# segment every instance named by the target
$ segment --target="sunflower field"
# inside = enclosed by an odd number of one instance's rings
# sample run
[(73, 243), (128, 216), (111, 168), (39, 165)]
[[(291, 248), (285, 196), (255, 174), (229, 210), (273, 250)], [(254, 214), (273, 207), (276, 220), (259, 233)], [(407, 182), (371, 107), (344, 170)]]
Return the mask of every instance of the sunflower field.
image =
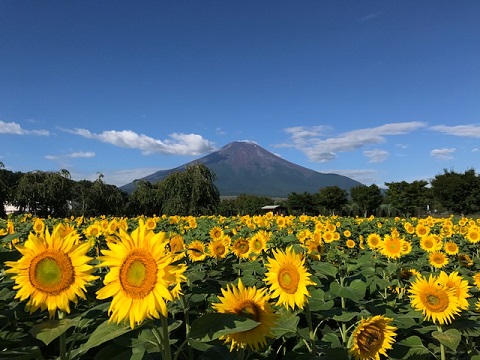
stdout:
[(205, 216), (195, 217), (165, 216), (128, 218), (112, 217), (54, 219), (20, 215), (0, 221), (0, 359), (135, 359), (192, 360), (219, 359), (465, 359), (480, 360), (480, 220), (463, 217), (433, 218), (362, 218), (327, 216), (290, 216), (269, 213), (256, 216)]

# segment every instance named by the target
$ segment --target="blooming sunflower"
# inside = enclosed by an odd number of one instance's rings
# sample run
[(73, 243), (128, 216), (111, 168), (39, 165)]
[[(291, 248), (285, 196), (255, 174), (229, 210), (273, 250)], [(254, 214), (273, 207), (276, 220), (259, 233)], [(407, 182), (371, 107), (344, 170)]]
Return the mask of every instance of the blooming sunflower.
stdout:
[(356, 245), (355, 241), (351, 239), (348, 239), (346, 242), (346, 246), (349, 248), (354, 248)]
[(86, 242), (77, 245), (79, 236), (77, 232), (69, 232), (66, 237), (61, 237), (61, 226), (57, 225), (50, 234), (48, 227), (43, 234), (37, 233), (30, 233), (24, 245), (16, 245), (17, 250), (23, 255), (18, 261), (9, 261), (5, 263), (9, 268), (5, 272), (11, 274), (16, 284), (14, 288), (17, 292), (15, 297), (22, 301), (29, 298), (25, 308), (32, 313), (38, 309), (48, 310), (50, 318), (53, 318), (57, 309), (70, 313), (69, 301), (77, 302), (79, 297), (85, 299), (85, 286), (98, 277), (92, 275), (94, 267), (88, 264), (93, 259), (86, 255), (92, 246), (91, 242)]
[(372, 233), (367, 236), (367, 243), (371, 250), (378, 248), (380, 244), (381, 240), (381, 236), (379, 234), (375, 233)]
[(408, 291), (412, 307), (417, 310), (421, 310), (426, 320), (430, 320), (441, 325), (450, 323), (453, 320), (454, 316), (459, 314), (460, 308), (458, 299), (455, 295), (455, 290), (439, 284), (437, 278), (430, 273), (428, 280), (421, 275), (418, 275)]
[(429, 253), (429, 264), (438, 269), (442, 268), (447, 265), (449, 261), (447, 256), (442, 252), (438, 251), (433, 252)]
[(232, 245), (232, 252), (239, 258), (246, 259), (250, 256), (249, 255), (251, 252), (248, 239), (242, 237), (238, 237), (240, 238), (235, 239)]
[(251, 237), (249, 241), (249, 246), (252, 251), (256, 254), (260, 254), (261, 252), (266, 250), (266, 245), (270, 236), (270, 234), (263, 230), (260, 230)]
[(454, 289), (455, 293), (453, 294), (457, 297), (459, 304), (459, 308), (462, 310), (466, 310), (469, 308), (469, 304), (467, 298), (471, 297), (469, 291), (470, 287), (467, 280), (465, 280), (455, 271), (449, 274), (443, 271), (442, 270), (438, 277), (438, 283), (443, 286), (446, 286), (447, 288)]
[(386, 351), (392, 348), (396, 334), (396, 327), (390, 325), (393, 319), (381, 315), (377, 315), (366, 319), (362, 319), (356, 327), (352, 334), (350, 342), (349, 351), (356, 359), (361, 360), (372, 360), (370, 359), (380, 360), (380, 355), (387, 355)]
[(444, 247), (444, 251), (449, 255), (454, 255), (458, 254), (459, 250), (459, 249), (458, 245), (454, 242), (453, 241), (449, 241), (445, 243)]
[(147, 229), (143, 220), (139, 220), (139, 226), (129, 234), (121, 228), (117, 235), (120, 241), (107, 243), (108, 249), (102, 251), (100, 266), (109, 267), (109, 271), (104, 278), (104, 287), (97, 291), (97, 299), (113, 298), (109, 310), (110, 320), (119, 323), (128, 319), (131, 328), (140, 323), (146, 318), (157, 318), (161, 315), (167, 316), (166, 302), (174, 299), (168, 287), (177, 285), (171, 282), (178, 277), (178, 267), (171, 264), (173, 260), (173, 256), (167, 249), (168, 240), (164, 232), (155, 233)]
[(307, 286), (316, 284), (309, 279), (311, 275), (307, 270), (304, 264), (305, 260), (301, 254), (295, 253), (291, 245), (285, 251), (274, 249), (273, 252), (274, 258), (268, 258), (268, 262), (265, 265), (269, 271), (265, 275), (265, 283), (270, 286), (270, 290), (273, 298), (278, 298), (277, 305), (281, 305), (293, 309), (297, 306), (302, 310), (307, 300), (307, 296), (310, 296)]
[(467, 240), (472, 243), (476, 243), (480, 241), (480, 229), (476, 226), (470, 226), (468, 229), (466, 236)]
[(204, 243), (202, 241), (198, 240), (193, 240), (187, 247), (187, 254), (190, 259), (191, 260), (195, 262), (196, 261), (201, 261), (205, 259), (206, 258), (205, 247)]
[(224, 234), (224, 231), (218, 226), (214, 226), (209, 232), (211, 239), (216, 240), (221, 239)]
[(420, 246), (424, 251), (429, 252), (439, 251), (442, 247), (442, 243), (436, 235), (427, 235), (429, 236), (425, 236), (420, 239)]
[(228, 253), (228, 246), (225, 242), (223, 238), (222, 238), (210, 241), (209, 246), (208, 244), (209, 254), (210, 256), (216, 259), (221, 259), (226, 257)]
[(400, 258), (403, 254), (403, 246), (404, 240), (396, 236), (385, 235), (384, 240), (380, 242), (379, 247), (381, 254), (387, 257), (392, 259), (396, 259)]
[(259, 323), (257, 326), (249, 330), (228, 334), (219, 338), (230, 344), (230, 351), (248, 347), (252, 350), (258, 351), (267, 344), (267, 337), (272, 338), (274, 337), (271, 330), (277, 318), (277, 316), (268, 302), (269, 297), (266, 293), (266, 289), (258, 289), (255, 287), (245, 287), (239, 278), (238, 287), (231, 285), (227, 285), (227, 290), (221, 289), (223, 296), (219, 296), (219, 303), (212, 304), (213, 308), (220, 313), (234, 314), (244, 316), (253, 320)]

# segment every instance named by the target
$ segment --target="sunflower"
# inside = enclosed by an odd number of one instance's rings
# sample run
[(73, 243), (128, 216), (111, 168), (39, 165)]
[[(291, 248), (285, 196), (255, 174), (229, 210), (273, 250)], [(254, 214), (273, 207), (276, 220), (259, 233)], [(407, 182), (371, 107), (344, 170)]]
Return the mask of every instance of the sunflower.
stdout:
[(218, 226), (214, 226), (209, 232), (211, 239), (216, 240), (221, 239), (224, 234), (224, 231)]
[(476, 226), (470, 226), (468, 229), (466, 236), (467, 240), (471, 243), (476, 243), (480, 241), (480, 229)]
[(152, 217), (150, 217), (145, 220), (145, 225), (147, 230), (153, 230), (155, 229), (157, 225), (157, 221), (156, 218)]
[(238, 237), (240, 238), (235, 239), (232, 245), (232, 251), (238, 258), (247, 259), (248, 259), (249, 255), (251, 252), (248, 239), (242, 237)]
[(209, 254), (210, 256), (216, 259), (221, 259), (226, 257), (229, 251), (228, 250), (228, 246), (225, 242), (223, 238), (222, 238), (210, 241), (209, 246), (208, 244)]
[(430, 227), (421, 223), (420, 223), (416, 225), (415, 231), (417, 235), (417, 236), (422, 237), (427, 236), (430, 232)]
[(368, 235), (367, 239), (367, 243), (371, 250), (376, 249), (380, 246), (381, 238), (379, 234), (375, 233), (372, 233)]
[(174, 234), (170, 239), (169, 244), (171, 253), (178, 258), (176, 259), (181, 258), (185, 256), (185, 254), (183, 251), (185, 247), (184, 241), (182, 236), (178, 234)]
[(227, 285), (227, 290), (221, 289), (223, 296), (219, 296), (219, 303), (212, 304), (213, 309), (220, 313), (232, 314), (244, 316), (259, 323), (257, 326), (249, 330), (229, 334), (221, 337), (226, 343), (230, 343), (230, 351), (237, 349), (242, 349), (249, 347), (251, 350), (258, 351), (267, 344), (267, 338), (273, 338), (274, 336), (271, 331), (277, 318), (277, 316), (268, 302), (269, 297), (266, 293), (266, 289), (258, 289), (255, 287), (245, 287), (239, 278), (238, 287), (231, 285)]
[(187, 247), (187, 254), (191, 261), (201, 261), (205, 259), (206, 258), (205, 247), (204, 243), (202, 241), (198, 240), (193, 240)]
[(181, 272), (181, 268), (172, 265), (173, 255), (166, 249), (169, 241), (164, 232), (155, 233), (146, 229), (145, 223), (140, 218), (138, 227), (129, 234), (125, 231), (120, 229), (117, 235), (120, 241), (107, 243), (108, 249), (102, 251), (101, 266), (110, 268), (104, 279), (104, 287), (97, 291), (97, 298), (102, 300), (111, 297), (113, 298), (109, 308), (110, 321), (120, 322), (129, 320), (131, 328), (140, 323), (146, 318), (159, 318), (160, 315), (167, 316), (167, 309), (166, 302), (174, 299), (169, 288), (177, 285), (172, 282), (179, 278), (177, 272)]
[(455, 271), (449, 274), (448, 274), (442, 270), (438, 277), (438, 283), (443, 286), (446, 286), (447, 288), (454, 289), (455, 293), (453, 294), (457, 297), (459, 304), (459, 308), (462, 310), (466, 310), (469, 308), (469, 304), (467, 298), (472, 297), (469, 293), (470, 287), (467, 280), (465, 280)]
[(249, 241), (249, 246), (252, 251), (256, 254), (260, 254), (261, 252), (266, 250), (266, 245), (270, 236), (270, 234), (263, 230), (260, 230), (251, 237)]
[(371, 359), (380, 360), (380, 355), (386, 355), (387, 350), (391, 349), (395, 339), (397, 327), (390, 325), (393, 319), (381, 315), (377, 315), (366, 319), (362, 319), (353, 332), (351, 338), (351, 344), (349, 347), (349, 351), (357, 360), (369, 360)]
[(88, 226), (83, 232), (87, 238), (98, 238), (102, 233), (102, 228), (100, 224), (101, 223), (96, 222), (95, 223)]
[(476, 287), (480, 289), (480, 273), (475, 273), (477, 274), (473, 275), (473, 280)]
[(325, 231), (323, 234), (323, 241), (326, 243), (332, 243), (335, 239), (334, 232), (332, 231)]
[(457, 258), (461, 266), (465, 267), (469, 267), (473, 266), (473, 261), (468, 254), (459, 254), (458, 253)]
[(297, 306), (302, 310), (307, 300), (307, 296), (310, 296), (307, 286), (316, 284), (309, 279), (311, 275), (307, 270), (304, 264), (305, 260), (301, 254), (296, 254), (291, 245), (285, 251), (274, 249), (273, 252), (274, 258), (268, 258), (268, 262), (265, 265), (269, 271), (265, 275), (265, 283), (270, 286), (270, 290), (273, 298), (278, 298), (277, 305), (281, 305), (293, 309)]
[(15, 297), (22, 301), (29, 298), (25, 308), (31, 313), (39, 309), (48, 310), (50, 318), (53, 318), (57, 309), (70, 313), (69, 301), (76, 303), (79, 297), (85, 299), (85, 286), (97, 278), (92, 273), (95, 268), (88, 263), (93, 259), (86, 255), (92, 246), (91, 241), (76, 245), (79, 238), (78, 232), (71, 232), (65, 237), (61, 237), (61, 225), (56, 225), (51, 234), (46, 227), (44, 234), (30, 233), (24, 245), (16, 245), (16, 249), (23, 255), (17, 262), (9, 261), (5, 263), (9, 268), (5, 272), (11, 274), (16, 284), (14, 288), (17, 292)]
[(454, 255), (458, 254), (459, 250), (459, 249), (458, 245), (454, 242), (453, 241), (449, 241), (444, 244), (444, 251), (449, 255)]
[(429, 236), (422, 237), (420, 240), (420, 248), (427, 252), (432, 252), (440, 250), (442, 248), (442, 244), (438, 237), (435, 235), (427, 235)]
[(45, 223), (43, 219), (37, 218), (34, 220), (33, 229), (35, 233), (44, 233), (45, 231)]
[(400, 258), (403, 254), (403, 246), (404, 240), (396, 236), (385, 235), (384, 240), (380, 242), (379, 248), (381, 253), (385, 256), (391, 259), (396, 259)]
[(428, 280), (421, 275), (418, 275), (408, 291), (412, 307), (417, 310), (421, 310), (426, 320), (430, 320), (441, 325), (448, 324), (453, 320), (454, 316), (460, 314), (460, 308), (458, 299), (455, 295), (455, 290), (439, 284), (437, 278), (430, 274)]
[(448, 264), (448, 258), (444, 253), (439, 251), (437, 251), (429, 253), (429, 264), (438, 269), (442, 268)]
[(356, 244), (354, 240), (350, 239), (349, 238), (346, 242), (346, 246), (349, 248), (354, 248)]

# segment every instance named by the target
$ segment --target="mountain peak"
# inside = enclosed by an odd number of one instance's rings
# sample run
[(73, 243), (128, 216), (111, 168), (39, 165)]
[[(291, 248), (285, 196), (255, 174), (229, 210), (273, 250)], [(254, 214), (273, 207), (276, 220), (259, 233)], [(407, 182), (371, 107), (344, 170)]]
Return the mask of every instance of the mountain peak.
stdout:
[[(274, 197), (287, 197), (291, 192), (302, 193), (316, 193), (323, 187), (336, 185), (346, 190), (362, 184), (347, 177), (335, 174), (324, 174), (295, 164), (273, 154), (254, 142), (246, 141), (234, 141), (203, 157), (173, 169), (159, 171), (140, 179), (154, 183), (161, 180), (174, 171), (183, 171), (189, 164), (202, 163), (215, 173), (216, 177), (215, 183), (220, 192), (221, 196), (232, 196), (245, 194)], [(135, 185), (132, 183), (122, 186), (123, 191), (133, 191)]]

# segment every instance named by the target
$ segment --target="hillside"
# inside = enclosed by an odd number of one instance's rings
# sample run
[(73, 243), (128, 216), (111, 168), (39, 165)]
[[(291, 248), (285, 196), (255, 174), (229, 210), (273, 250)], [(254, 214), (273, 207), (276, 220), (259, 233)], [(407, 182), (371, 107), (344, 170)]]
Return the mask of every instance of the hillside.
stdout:
[[(325, 174), (298, 165), (281, 158), (266, 150), (257, 144), (249, 142), (233, 142), (226, 145), (219, 150), (211, 153), (203, 157), (173, 169), (158, 171), (141, 179), (154, 183), (163, 179), (173, 172), (184, 170), (188, 164), (202, 163), (216, 174), (215, 184), (219, 189), (221, 196), (235, 196), (243, 193), (247, 194), (272, 197), (287, 197), (291, 192), (301, 193), (305, 192), (312, 193), (318, 192), (320, 188), (335, 185), (346, 190), (362, 184), (348, 177), (336, 174)], [(130, 192), (134, 190), (134, 181), (121, 187), (123, 191)]]

